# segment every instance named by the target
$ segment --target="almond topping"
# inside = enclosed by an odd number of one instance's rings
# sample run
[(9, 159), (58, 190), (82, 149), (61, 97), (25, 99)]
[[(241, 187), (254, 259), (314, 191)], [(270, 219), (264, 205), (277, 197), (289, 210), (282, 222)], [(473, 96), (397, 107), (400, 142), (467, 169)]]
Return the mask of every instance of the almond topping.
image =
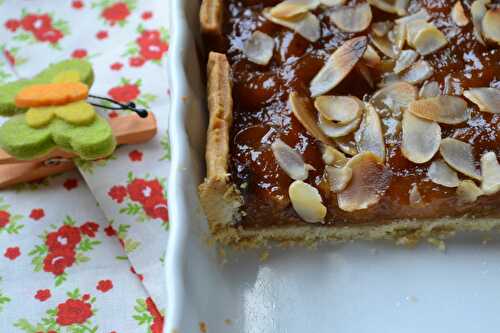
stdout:
[(326, 207), (322, 204), (322, 200), (321, 196), (316, 188), (300, 180), (296, 180), (289, 186), (289, 195), (293, 208), (302, 219), (306, 222), (315, 223), (324, 221), (327, 211)]
[(371, 32), (377, 36), (382, 37), (386, 36), (391, 29), (392, 29), (393, 25), (392, 21), (383, 21), (379, 22), (376, 22), (372, 24), (371, 28)]
[(416, 49), (420, 54), (424, 56), (432, 53), (438, 50), (446, 45), (448, 41), (443, 33), (433, 25), (431, 25), (418, 32), (414, 39), (413, 43)]
[(413, 21), (418, 20), (422, 20), (427, 21), (431, 18), (427, 11), (423, 8), (417, 12), (411, 15), (406, 16), (395, 20), (396, 24), (403, 24), (405, 25)]
[(370, 67), (375, 67), (381, 62), (381, 58), (380, 57), (376, 51), (371, 45), (367, 45), (366, 51), (363, 55), (362, 59), (365, 64)]
[(441, 129), (438, 123), (418, 118), (406, 110), (403, 115), (402, 126), (402, 139), (401, 150), (403, 155), (409, 160), (418, 164), (427, 162), (432, 159), (439, 149), (441, 141)]
[(451, 16), (453, 20), (457, 25), (461, 27), (466, 26), (469, 22), (469, 20), (466, 15), (463, 6), (461, 2), (461, 0), (458, 0), (453, 7), (451, 12)]
[(470, 9), (474, 31), (474, 35), (479, 42), (484, 45), (485, 43), (482, 37), (482, 21), (487, 11), (486, 4), (490, 4), (490, 0), (475, 0), (472, 4)]
[(427, 28), (434, 27), (433, 23), (428, 23), (427, 20), (421, 19), (416, 19), (412, 21), (411, 21), (406, 24), (406, 39), (407, 43), (412, 47), (416, 47), (415, 46), (414, 42), (418, 34), (418, 33)]
[(320, 1), (318, 0), (287, 0), (278, 4), (270, 9), (270, 14), (276, 18), (283, 19), (290, 19), (314, 9), (319, 5)]
[(363, 110), (362, 102), (358, 98), (351, 96), (320, 96), (315, 99), (314, 104), (316, 108), (319, 112), (326, 120), (338, 122), (344, 124), (352, 122), (357, 118), (360, 118)]
[(409, 0), (368, 0), (369, 3), (374, 6), (383, 11), (400, 15), (401, 16), (406, 15), (406, 11), (408, 4)]
[(347, 32), (360, 32), (368, 28), (371, 22), (372, 18), (372, 14), (370, 6), (368, 3), (364, 3), (351, 7), (342, 7), (335, 10), (330, 14), (330, 20), (341, 30)]
[(370, 100), (370, 103), (378, 109), (381, 110), (385, 108), (398, 112), (402, 109), (406, 109), (410, 103), (417, 99), (417, 88), (408, 83), (404, 82), (396, 82), (390, 84), (379, 90), (374, 94)]
[(359, 153), (360, 152), (371, 152), (377, 156), (383, 162), (385, 159), (385, 147), (384, 136), (379, 115), (378, 114), (373, 106), (367, 103), (366, 111), (359, 129), (355, 134), (355, 138)]
[(500, 114), (500, 89), (494, 88), (484, 87), (486, 88), (472, 88), (464, 92), (463, 95), (468, 99), (479, 107), (480, 111)]
[(320, 114), (319, 119), (319, 126), (324, 133), (328, 136), (332, 138), (336, 138), (345, 136), (355, 131), (359, 126), (361, 119), (360, 117), (356, 118), (352, 121), (348, 123), (335, 123), (328, 120)]
[(320, 2), (321, 4), (329, 7), (333, 6), (342, 5), (346, 3), (348, 1), (346, 0), (320, 0)]
[(346, 154), (352, 156), (354, 156), (358, 154), (357, 146), (356, 145), (353, 134), (351, 134), (344, 137), (336, 138), (333, 139), (336, 144), (341, 151)]
[(352, 170), (352, 176), (349, 183), (345, 189), (337, 195), (339, 209), (349, 212), (365, 209), (377, 203), (384, 194), (390, 183), (391, 172), (376, 155), (370, 152), (364, 152), (353, 157), (346, 166)]
[(342, 167), (346, 164), (348, 160), (344, 154), (342, 152), (331, 146), (326, 145), (322, 145), (322, 158), (325, 164), (330, 165), (337, 167)]
[(277, 139), (272, 143), (271, 148), (274, 156), (279, 165), (285, 172), (290, 177), (295, 180), (302, 180), (307, 179), (310, 166), (306, 165), (301, 155), (281, 140)]
[(480, 172), (476, 169), (472, 147), (470, 144), (451, 138), (446, 138), (441, 141), (440, 152), (443, 158), (451, 167), (465, 175), (478, 180), (482, 179)]
[(371, 41), (374, 46), (385, 55), (390, 58), (395, 59), (397, 58), (400, 51), (394, 43), (393, 43), (389, 40), (387, 36), (380, 37), (376, 35), (371, 35)]
[(409, 105), (408, 110), (415, 115), (421, 118), (451, 125), (463, 123), (468, 119), (469, 114), (465, 100), (457, 96), (438, 96), (414, 101)]
[(358, 62), (355, 67), (357, 71), (358, 71), (372, 89), (373, 88), (375, 87), (375, 83), (373, 78), (372, 73), (369, 67), (367, 66), (362, 62)]
[(315, 42), (319, 39), (321, 35), (320, 22), (316, 16), (309, 12), (285, 20), (285, 19), (278, 18), (271, 15), (269, 8), (264, 8), (263, 13), (264, 17), (274, 23), (288, 28), (294, 31), (306, 39), (311, 42)]
[(422, 98), (429, 98), (439, 96), (441, 93), (439, 85), (436, 81), (430, 81), (423, 84), (419, 92), (419, 97)]
[(409, 83), (414, 84), (418, 84), (424, 81), (429, 78), (433, 74), (434, 70), (427, 61), (421, 60), (415, 63), (407, 70), (402, 74), (401, 79)]
[(468, 203), (472, 203), (476, 201), (480, 196), (484, 195), (484, 192), (476, 185), (474, 181), (470, 180), (464, 180), (459, 183), (457, 190), (457, 194), (459, 198), (462, 202)]
[(403, 50), (399, 55), (396, 61), (396, 63), (394, 67), (394, 71), (397, 75), (398, 74), (403, 71), (410, 67), (416, 60), (418, 57), (418, 53), (412, 50)]
[(489, 195), (494, 194), (500, 191), (500, 166), (497, 159), (495, 152), (489, 152), (484, 154), (481, 158), (481, 170), (483, 177), (482, 186), (481, 186), (484, 193)]
[(500, 7), (496, 7), (491, 9), (487, 11), (482, 20), (482, 29), (483, 35), (486, 39), (490, 41), (495, 42), (500, 46)]
[(247, 42), (245, 43), (243, 51), (249, 61), (262, 65), (267, 65), (272, 57), (274, 49), (274, 41), (271, 37), (266, 34), (259, 31), (255, 31)]
[(428, 176), (431, 181), (437, 184), (447, 187), (453, 188), (459, 186), (459, 181), (458, 174), (452, 169), (442, 160), (433, 161), (431, 165), (428, 170)]
[(352, 177), (352, 170), (348, 165), (341, 167), (334, 167), (328, 166), (325, 168), (330, 186), (330, 190), (335, 193), (339, 193), (345, 189), (349, 183)]
[(311, 82), (310, 89), (312, 97), (316, 97), (326, 93), (339, 84), (350, 72), (361, 58), (365, 51), (367, 46), (367, 38), (363, 36), (351, 39), (347, 41), (334, 52), (320, 71), (316, 75)]
[(409, 200), (410, 206), (416, 207), (414, 206), (420, 206), (424, 203), (423, 200), (423, 199), (419, 191), (417, 184), (413, 184), (410, 190), (409, 191)]

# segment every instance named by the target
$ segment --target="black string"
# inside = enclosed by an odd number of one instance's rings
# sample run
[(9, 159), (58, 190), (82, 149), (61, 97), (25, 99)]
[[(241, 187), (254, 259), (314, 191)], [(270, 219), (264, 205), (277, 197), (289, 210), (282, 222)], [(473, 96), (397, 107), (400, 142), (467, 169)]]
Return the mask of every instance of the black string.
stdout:
[(142, 108), (138, 108), (135, 103), (131, 102), (127, 103), (129, 104), (124, 104), (109, 98), (92, 95), (89, 94), (88, 97), (109, 102), (119, 106), (108, 106), (96, 103), (89, 102), (91, 105), (103, 108), (109, 110), (129, 110), (134, 112), (138, 114), (141, 118), (145, 118), (148, 116), (148, 112), (146, 109)]

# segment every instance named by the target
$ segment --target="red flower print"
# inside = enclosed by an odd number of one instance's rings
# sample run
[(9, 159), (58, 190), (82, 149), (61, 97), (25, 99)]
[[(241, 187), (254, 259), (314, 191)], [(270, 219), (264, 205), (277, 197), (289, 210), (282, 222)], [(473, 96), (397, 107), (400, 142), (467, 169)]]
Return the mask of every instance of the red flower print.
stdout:
[(75, 9), (80, 9), (84, 7), (84, 3), (82, 1), (78, 0), (74, 0), (72, 3), (72, 7)]
[(146, 306), (148, 311), (152, 316), (154, 320), (153, 323), (150, 328), (153, 333), (162, 333), (163, 331), (163, 323), (164, 319), (162, 315), (158, 310), (156, 306), (150, 297), (149, 296), (146, 300)]
[(110, 67), (112, 70), (117, 71), (121, 70), (123, 68), (123, 64), (120, 63), (120, 62), (117, 62), (113, 63)]
[(85, 294), (82, 296), (82, 300), (85, 301), (91, 300), (89, 299), (91, 298), (90, 294)]
[(159, 318), (161, 319), (154, 319), (153, 323), (150, 327), (151, 332), (154, 333), (162, 333), (163, 331), (163, 318)]
[(67, 249), (72, 250), (76, 247), (81, 240), (80, 230), (77, 228), (72, 226), (64, 225), (57, 230), (48, 234), (45, 242), (48, 247), (50, 251), (63, 250)]
[(74, 50), (71, 56), (74, 58), (78, 59), (83, 58), (87, 56), (87, 51), (84, 49), (77, 49), (75, 50)]
[(124, 200), (124, 199), (128, 194), (127, 189), (123, 186), (119, 185), (121, 186), (114, 186), (109, 190), (108, 194), (112, 199), (118, 203), (122, 203)]
[(145, 212), (149, 217), (162, 219), (165, 222), (169, 221), (168, 220), (168, 214), (167, 201), (162, 196), (161, 198), (157, 197), (151, 197), (147, 199), (143, 205), (144, 210)]
[(127, 4), (123, 2), (118, 2), (108, 7), (107, 7), (102, 11), (101, 16), (105, 19), (112, 25), (116, 24), (117, 22), (125, 20), (130, 14), (130, 12)]
[(113, 118), (115, 118), (119, 116), (119, 115), (116, 111), (112, 111), (108, 113), (108, 117), (112, 119)]
[(99, 31), (96, 35), (96, 38), (100, 40), (105, 39), (108, 37), (108, 32), (104, 30)]
[(68, 299), (67, 301), (63, 303), (58, 305), (57, 310), (57, 315), (56, 322), (61, 326), (67, 326), (75, 324), (82, 324), (90, 318), (93, 314), (91, 304), (85, 302), (81, 300)]
[(78, 185), (78, 180), (73, 178), (69, 178), (71, 179), (67, 179), (63, 184), (64, 187), (69, 191), (77, 187)]
[(144, 58), (140, 57), (134, 57), (129, 59), (129, 65), (132, 67), (140, 67), (144, 64), (146, 60)]
[(27, 14), (21, 21), (21, 25), (24, 30), (31, 32), (35, 32), (40, 31), (47, 30), (52, 28), (52, 20), (50, 16), (46, 14), (41, 15), (31, 14)]
[(45, 257), (43, 271), (53, 273), (53, 275), (58, 276), (64, 273), (65, 269), (72, 266), (75, 262), (75, 253), (73, 249), (66, 248), (68, 249), (59, 249), (51, 252)]
[(47, 29), (42, 29), (34, 31), (35, 38), (40, 41), (43, 42), (47, 41), (52, 44), (56, 44), (60, 39), (64, 37), (64, 36), (61, 31), (51, 28), (45, 28)]
[(8, 248), (7, 248), (4, 254), (5, 257), (13, 261), (14, 260), (21, 255), (21, 253), (19, 247), (10, 247)]
[(135, 267), (131, 266), (130, 269), (131, 272), (138, 277), (141, 282), (142, 280), (143, 282), (144, 278), (143, 274), (138, 274), (134, 268)]
[(51, 293), (49, 289), (45, 289), (41, 290), (38, 290), (36, 294), (35, 295), (35, 299), (39, 300), (39, 301), (43, 302), (47, 300), (51, 297)]
[(92, 238), (95, 237), (97, 230), (98, 232), (99, 226), (99, 225), (94, 222), (91, 222), (89, 221), (80, 226), (80, 232)]
[(115, 229), (114, 229), (112, 225), (110, 225), (104, 229), (105, 233), (108, 237), (112, 237), (117, 235), (117, 233)]
[(96, 289), (104, 293), (112, 289), (113, 288), (113, 284), (111, 280), (102, 280), (98, 282)]
[(161, 39), (160, 32), (155, 30), (144, 30), (141, 35), (137, 40), (137, 42), (140, 48), (140, 53), (145, 59), (150, 60), (160, 60), (164, 53), (168, 51), (168, 44)]
[(151, 11), (146, 11), (144, 12), (143, 12), (141, 16), (143, 20), (150, 20), (148, 19), (152, 18), (153, 14)]
[(4, 25), (5, 25), (6, 29), (7, 29), (12, 32), (18, 31), (16, 30), (21, 26), (21, 22), (18, 20), (14, 19), (10, 19), (6, 21)]
[(113, 88), (108, 91), (108, 95), (115, 100), (119, 102), (126, 103), (132, 101), (138, 97), (139, 97), (140, 93), (139, 87), (137, 85), (133, 84), (126, 84), (121, 86)]
[(39, 220), (45, 216), (44, 210), (40, 208), (36, 209), (32, 209), (31, 213), (30, 214), (30, 218), (34, 220)]
[(129, 185), (128, 183), (127, 189), (130, 195), (131, 200), (138, 202), (142, 204), (145, 202), (146, 198), (150, 196), (151, 189), (147, 186), (149, 182), (143, 179), (134, 179)]
[(4, 54), (7, 59), (7, 60), (11, 66), (14, 66), (16, 64), (16, 60), (14, 56), (11, 52), (6, 49), (4, 50)]
[(10, 221), (10, 214), (6, 211), (0, 211), (0, 228), (4, 228)]
[(129, 159), (132, 161), (142, 161), (143, 153), (137, 150), (134, 150), (129, 153)]

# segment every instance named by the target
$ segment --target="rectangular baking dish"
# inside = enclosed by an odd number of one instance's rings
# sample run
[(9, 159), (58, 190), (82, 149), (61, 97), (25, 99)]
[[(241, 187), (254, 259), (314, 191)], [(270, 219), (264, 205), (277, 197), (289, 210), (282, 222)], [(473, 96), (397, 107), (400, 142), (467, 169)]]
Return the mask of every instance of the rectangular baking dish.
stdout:
[[(437, 251), (433, 246), (424, 244), (414, 249), (401, 248), (385, 242), (362, 242), (325, 246), (315, 250), (299, 249), (275, 249), (268, 252), (236, 252), (226, 251), (225, 264), (216, 247), (207, 245), (207, 222), (199, 203), (197, 188), (204, 178), (204, 156), (207, 115), (202, 71), (206, 65), (199, 60), (200, 40), (198, 18), (199, 0), (171, 0), (171, 45), (169, 71), (172, 94), (170, 132), (173, 156), (169, 187), (169, 203), (171, 226), (166, 268), (168, 295), (168, 306), (166, 310), (166, 333), (207, 332), (269, 333), (286, 332), (357, 332), (494, 332), (500, 325), (500, 317), (497, 310), (500, 306), (500, 237), (492, 235), (486, 243), (483, 234), (475, 233), (463, 234), (448, 242), (446, 252)], [(259, 259), (263, 254), (270, 256), (264, 262)]]

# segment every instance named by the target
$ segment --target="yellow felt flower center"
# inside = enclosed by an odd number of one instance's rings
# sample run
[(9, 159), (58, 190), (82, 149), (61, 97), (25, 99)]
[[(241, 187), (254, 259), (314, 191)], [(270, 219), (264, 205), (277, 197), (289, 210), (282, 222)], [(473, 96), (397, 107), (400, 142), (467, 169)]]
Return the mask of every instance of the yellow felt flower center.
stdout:
[(29, 126), (33, 128), (40, 128), (49, 124), (54, 117), (57, 117), (71, 124), (81, 126), (88, 125), (94, 121), (96, 114), (94, 107), (83, 100), (65, 105), (59, 106), (40, 107), (30, 108), (26, 114), (26, 121)]

